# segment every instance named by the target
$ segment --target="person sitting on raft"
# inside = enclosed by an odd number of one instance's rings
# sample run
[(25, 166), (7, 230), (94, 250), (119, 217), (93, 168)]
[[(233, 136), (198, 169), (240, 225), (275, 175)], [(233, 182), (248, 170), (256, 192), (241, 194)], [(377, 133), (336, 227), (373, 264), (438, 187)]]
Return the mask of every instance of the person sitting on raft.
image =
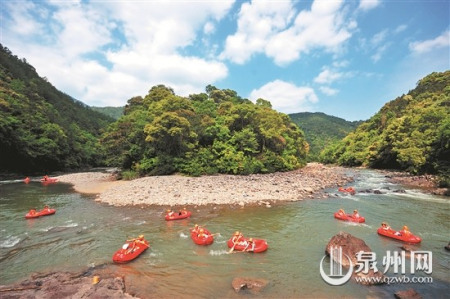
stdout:
[(196, 236), (199, 238), (206, 238), (208, 237), (208, 233), (207, 235), (202, 227), (199, 231), (199, 234)]
[(243, 235), (238, 231), (236, 231), (233, 236), (231, 240), (233, 244), (237, 244), (242, 237), (243, 239)]
[(32, 208), (29, 212), (30, 215), (35, 215), (37, 213), (36, 208)]
[(48, 175), (45, 175), (43, 178), (44, 181), (48, 181), (49, 178)]
[[(144, 237), (144, 235), (140, 235), (136, 238), (134, 238), (130, 240), (127, 240), (128, 244), (129, 245), (124, 248), (125, 249), (129, 248), (128, 249), (127, 254), (133, 252), (136, 246), (140, 244), (145, 244)], [(131, 243), (131, 247), (130, 249), (130, 245)]]
[(382, 222), (381, 225), (382, 229), (388, 231), (392, 230), (390, 226), (385, 222)]
[(186, 214), (187, 214), (187, 212), (186, 208), (183, 208), (183, 210), (180, 210), (178, 214), (180, 216)]
[(191, 233), (193, 233), (197, 234), (199, 232), (200, 228), (198, 224), (195, 224), (193, 229), (191, 229)]
[(174, 214), (174, 212), (170, 209), (169, 208), (166, 212), (169, 217), (172, 217)]
[(360, 218), (360, 216), (357, 210), (355, 209), (353, 212), (353, 213), (352, 217), (355, 218)]
[(410, 236), (411, 234), (411, 232), (410, 232), (408, 227), (405, 225), (400, 232), (402, 235), (406, 236)]
[(255, 249), (255, 243), (253, 242), (253, 238), (249, 238), (249, 239), (245, 248), (244, 251), (254, 251)]
[(43, 211), (48, 211), (49, 210), (49, 206), (47, 205), (45, 205), (43, 209)]
[(341, 208), (340, 210), (339, 208), (338, 214), (341, 215), (346, 215), (344, 210)]

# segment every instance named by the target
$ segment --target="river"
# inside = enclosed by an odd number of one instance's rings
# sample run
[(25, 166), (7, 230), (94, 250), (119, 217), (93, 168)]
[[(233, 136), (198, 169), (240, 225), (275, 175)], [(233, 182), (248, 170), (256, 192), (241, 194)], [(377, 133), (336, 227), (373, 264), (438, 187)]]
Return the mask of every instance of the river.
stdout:
[[(164, 220), (165, 207), (115, 207), (95, 202), (94, 197), (73, 192), (70, 185), (59, 183), (45, 186), (36, 180), (26, 185), (20, 181), (0, 181), (0, 284), (8, 284), (25, 278), (35, 272), (64, 271), (79, 271), (90, 266), (106, 264), (118, 275), (125, 275), (130, 286), (128, 290), (143, 297), (239, 298), (230, 285), (233, 277), (251, 277), (267, 279), (269, 283), (261, 293), (249, 297), (278, 298), (328, 297), (391, 297), (395, 291), (413, 288), (425, 298), (447, 297), (450, 290), (450, 252), (443, 250), (450, 239), (450, 200), (445, 197), (425, 194), (420, 191), (389, 183), (382, 173), (368, 170), (352, 170), (356, 179), (353, 185), (357, 190), (378, 189), (384, 194), (361, 193), (351, 196), (329, 189), (330, 198), (276, 204), (269, 208), (264, 206), (240, 207), (223, 206), (187, 207), (194, 213), (190, 219), (168, 222)], [(328, 285), (320, 276), (319, 267), (326, 245), (332, 236), (342, 230), (364, 240), (376, 255), (379, 268), (387, 251), (398, 251), (402, 243), (377, 235), (376, 231), (382, 221), (386, 221), (396, 230), (407, 224), (411, 231), (422, 238), (422, 244), (410, 246), (416, 250), (432, 252), (432, 283), (414, 284), (395, 284), (372, 287), (362, 286), (351, 281), (341, 286)], [(112, 256), (128, 237), (144, 234), (152, 247), (136, 260), (124, 265), (112, 265)], [(243, 253), (228, 254), (226, 242), (235, 230), (241, 231), (247, 236), (267, 239), (269, 250), (261, 254)], [(190, 238), (189, 229), (195, 224), (203, 225), (217, 235), (213, 244), (205, 247), (195, 245)], [(366, 224), (353, 224), (336, 220), (332, 214), (340, 208), (350, 212), (356, 208), (366, 219)], [(55, 215), (27, 220), (23, 216), (32, 207), (41, 208), (46, 204), (57, 210)], [(395, 276), (390, 268), (387, 275)], [(406, 193), (393, 192), (400, 189)], [(415, 273), (424, 276), (428, 274)]]

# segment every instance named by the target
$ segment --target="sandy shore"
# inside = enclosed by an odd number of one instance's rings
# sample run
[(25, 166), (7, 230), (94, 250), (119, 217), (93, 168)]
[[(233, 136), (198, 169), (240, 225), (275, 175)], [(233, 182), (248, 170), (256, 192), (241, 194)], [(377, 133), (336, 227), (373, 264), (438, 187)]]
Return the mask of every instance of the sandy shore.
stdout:
[(129, 181), (116, 181), (112, 174), (97, 172), (78, 173), (59, 176), (59, 181), (73, 184), (75, 191), (82, 193), (98, 194), (95, 200), (117, 206), (146, 204), (151, 205), (179, 206), (184, 205), (231, 204), (245, 205), (250, 204), (269, 204), (280, 201), (296, 201), (320, 196), (320, 192), (325, 188), (342, 186), (354, 180), (346, 174), (349, 170), (341, 167), (327, 166), (317, 163), (310, 163), (305, 167), (296, 171), (268, 174), (258, 174), (246, 176), (222, 175), (191, 177), (178, 175), (145, 177)]

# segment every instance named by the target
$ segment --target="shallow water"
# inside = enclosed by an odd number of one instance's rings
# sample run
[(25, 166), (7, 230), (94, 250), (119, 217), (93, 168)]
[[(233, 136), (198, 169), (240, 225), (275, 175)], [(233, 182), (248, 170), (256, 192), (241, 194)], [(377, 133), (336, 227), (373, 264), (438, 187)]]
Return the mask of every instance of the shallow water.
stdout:
[[(25, 278), (31, 273), (57, 270), (78, 271), (92, 265), (111, 264), (111, 269), (119, 275), (127, 275), (127, 281), (131, 286), (128, 291), (142, 297), (152, 296), (213, 298), (238, 297), (230, 287), (233, 277), (255, 277), (267, 279), (270, 283), (257, 297), (273, 298), (288, 297), (391, 297), (395, 291), (412, 287), (425, 297), (444, 298), (448, 293), (450, 286), (449, 270), (450, 253), (443, 249), (450, 239), (449, 228), (450, 202), (448, 198), (424, 194), (419, 191), (388, 183), (382, 174), (372, 171), (355, 171), (357, 180), (353, 185), (357, 190), (378, 189), (385, 193), (380, 195), (359, 193), (354, 196), (339, 194), (334, 190), (327, 190), (332, 198), (279, 204), (269, 208), (260, 206), (242, 208), (229, 206), (190, 208), (193, 212), (191, 219), (167, 222), (163, 219), (165, 207), (114, 207), (94, 202), (94, 197), (74, 193), (69, 185), (59, 183), (45, 186), (38, 182), (27, 184), (12, 181), (0, 182), (0, 284), (6, 284)], [(433, 284), (401, 284), (378, 287), (365, 287), (350, 281), (342, 286), (331, 286), (324, 282), (319, 273), (319, 263), (324, 255), (325, 246), (331, 237), (340, 231), (345, 231), (364, 240), (377, 255), (380, 263), (387, 250), (396, 251), (403, 243), (378, 236), (376, 230), (382, 221), (386, 221), (396, 230), (406, 224), (414, 234), (423, 238), (422, 244), (411, 246), (417, 250), (433, 251)], [(114, 252), (121, 247), (126, 237), (144, 234), (151, 244), (151, 248), (135, 261), (124, 265), (112, 265), (111, 259)], [(226, 242), (235, 230), (240, 230), (247, 236), (267, 239), (269, 250), (261, 254), (241, 253), (228, 254)], [(212, 233), (218, 233), (213, 244), (205, 247), (195, 245), (190, 238), (189, 230), (195, 223), (206, 226)], [(332, 214), (341, 207), (350, 213), (355, 207), (366, 220), (366, 224), (353, 224), (336, 220)], [(56, 215), (27, 220), (23, 217), (31, 207), (41, 208), (46, 204), (57, 210)], [(407, 193), (394, 193), (398, 189), (404, 189)]]

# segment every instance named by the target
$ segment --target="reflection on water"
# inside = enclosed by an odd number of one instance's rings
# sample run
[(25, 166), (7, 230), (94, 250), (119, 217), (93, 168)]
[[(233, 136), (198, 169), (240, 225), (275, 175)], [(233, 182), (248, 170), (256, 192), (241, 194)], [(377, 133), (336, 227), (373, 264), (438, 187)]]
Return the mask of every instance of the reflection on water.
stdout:
[[(343, 297), (390, 296), (397, 290), (412, 287), (407, 285), (368, 288), (351, 282), (339, 287), (330, 286), (321, 279), (319, 273), (319, 263), (324, 254), (325, 247), (330, 238), (340, 231), (346, 231), (364, 240), (380, 258), (389, 250), (398, 250), (402, 243), (378, 236), (376, 230), (382, 221), (386, 221), (396, 230), (407, 224), (412, 232), (423, 238), (422, 243), (412, 248), (433, 252), (433, 284), (413, 285), (419, 293), (442, 297), (449, 288), (449, 254), (442, 249), (448, 242), (450, 202), (447, 198), (423, 194), (415, 190), (406, 189), (406, 193), (394, 192), (404, 187), (388, 183), (383, 176), (371, 171), (360, 171), (354, 186), (357, 190), (378, 189), (384, 194), (358, 193), (354, 196), (339, 194), (334, 190), (329, 190), (332, 198), (280, 204), (271, 207), (190, 207), (194, 215), (189, 219), (168, 222), (163, 219), (165, 207), (113, 207), (95, 202), (92, 196), (82, 196), (71, 191), (70, 186), (62, 184), (44, 186), (39, 183), (24, 184), (20, 182), (11, 182), (0, 184), (0, 283), (5, 284), (24, 278), (34, 271), (43, 272), (57, 270), (77, 271), (92, 265), (109, 264), (108, 270), (127, 277), (128, 291), (142, 297), (155, 296), (173, 297), (181, 295), (201, 298), (238, 297), (231, 288), (231, 280), (236, 277), (252, 277), (268, 279), (269, 284), (258, 297)], [(126, 239), (143, 233), (150, 242), (150, 248), (137, 260), (125, 265), (113, 265), (111, 261), (113, 253), (120, 248)], [(246, 236), (266, 239), (270, 249), (262, 254), (240, 253), (228, 254), (226, 240), (237, 230), (242, 231)], [(195, 245), (190, 238), (189, 229), (195, 224), (206, 226), (213, 233), (217, 233), (213, 244), (205, 247)], [(342, 207), (349, 212), (356, 208), (366, 219), (366, 224), (356, 224), (339, 221), (333, 218), (333, 213)], [(41, 208), (46, 204), (57, 210), (56, 215), (27, 220), (23, 216), (32, 207)]]

